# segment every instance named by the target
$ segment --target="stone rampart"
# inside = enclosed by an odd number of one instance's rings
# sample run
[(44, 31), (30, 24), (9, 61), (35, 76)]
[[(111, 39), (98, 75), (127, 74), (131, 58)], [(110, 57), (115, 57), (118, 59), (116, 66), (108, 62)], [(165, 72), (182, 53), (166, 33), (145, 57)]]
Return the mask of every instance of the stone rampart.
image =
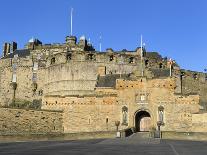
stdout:
[(63, 128), (62, 124), (63, 120), (63, 116), (61, 111), (46, 111), (40, 110), (42, 111), (32, 110), (16, 109), (4, 108), (0, 108), (0, 135), (17, 135), (22, 134), (20, 135), (31, 134), (58, 134), (63, 133)]

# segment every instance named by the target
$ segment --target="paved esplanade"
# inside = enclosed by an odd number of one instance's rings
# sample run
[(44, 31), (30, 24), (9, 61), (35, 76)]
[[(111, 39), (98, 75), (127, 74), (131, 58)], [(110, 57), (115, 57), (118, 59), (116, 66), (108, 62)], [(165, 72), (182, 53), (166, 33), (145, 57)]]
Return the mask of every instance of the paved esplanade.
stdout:
[(64, 141), (59, 141), (37, 142), (27, 142), (5, 143), (0, 143), (0, 155), (71, 155), (75, 154), (82, 155), (126, 155), (130, 154), (135, 155), (136, 154), (144, 155), (142, 154), (151, 155), (207, 155), (207, 142), (183, 141), (168, 140), (146, 139), (141, 139), (135, 135), (129, 138), (123, 139), (89, 140)]

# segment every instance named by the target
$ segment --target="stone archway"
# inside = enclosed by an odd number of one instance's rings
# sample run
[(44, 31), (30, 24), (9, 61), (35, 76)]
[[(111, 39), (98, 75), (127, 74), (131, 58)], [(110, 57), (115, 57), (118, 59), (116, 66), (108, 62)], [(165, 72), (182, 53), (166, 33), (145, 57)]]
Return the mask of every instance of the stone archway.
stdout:
[(135, 113), (135, 127), (137, 132), (146, 132), (150, 130), (151, 124), (151, 117), (149, 113), (149, 112), (142, 110), (143, 111), (139, 111)]

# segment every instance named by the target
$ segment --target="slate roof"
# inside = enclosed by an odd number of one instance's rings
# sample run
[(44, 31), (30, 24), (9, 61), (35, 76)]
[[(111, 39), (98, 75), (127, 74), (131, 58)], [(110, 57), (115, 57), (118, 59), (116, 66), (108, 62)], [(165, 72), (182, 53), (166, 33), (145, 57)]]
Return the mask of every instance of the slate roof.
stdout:
[[(96, 87), (115, 87), (116, 83), (116, 79), (120, 79), (120, 74), (107, 74), (109, 75), (101, 76), (99, 77), (97, 83)], [(125, 74), (123, 75), (122, 73), (121, 78), (127, 78), (127, 75)]]
[(14, 55), (18, 54), (18, 57), (27, 58), (25, 57), (30, 55), (30, 51), (27, 49), (23, 49), (21, 50), (16, 50), (12, 53), (11, 53), (8, 55), (2, 58), (2, 59), (13, 58), (14, 56)]
[(153, 72), (151, 73), (153, 73), (155, 78), (163, 77), (167, 77), (170, 76), (170, 69), (151, 69), (149, 70)]

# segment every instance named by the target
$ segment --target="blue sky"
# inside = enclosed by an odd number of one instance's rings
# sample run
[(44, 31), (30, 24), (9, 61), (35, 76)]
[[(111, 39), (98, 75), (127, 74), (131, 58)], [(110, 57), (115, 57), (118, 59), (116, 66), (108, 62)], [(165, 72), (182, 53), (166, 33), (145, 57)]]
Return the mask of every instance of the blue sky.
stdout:
[[(27, 0), (0, 0), (0, 44), (3, 45), (4, 42), (17, 41), (19, 48), (23, 48), (24, 46), (31, 37), (39, 38), (44, 43), (60, 43), (64, 42), (65, 38), (70, 32), (70, 8), (74, 7), (73, 33), (79, 38), (82, 34), (88, 38), (90, 37), (93, 44), (98, 50), (99, 36), (102, 33), (102, 49), (111, 48), (115, 50), (120, 50), (124, 49), (133, 50), (140, 45), (140, 35), (142, 35), (148, 51), (157, 51), (164, 56), (171, 57), (177, 61), (182, 68), (193, 70), (202, 71), (207, 67), (207, 0), (37, 0), (33, 1)], [(2, 52), (2, 47), (0, 49)]]

